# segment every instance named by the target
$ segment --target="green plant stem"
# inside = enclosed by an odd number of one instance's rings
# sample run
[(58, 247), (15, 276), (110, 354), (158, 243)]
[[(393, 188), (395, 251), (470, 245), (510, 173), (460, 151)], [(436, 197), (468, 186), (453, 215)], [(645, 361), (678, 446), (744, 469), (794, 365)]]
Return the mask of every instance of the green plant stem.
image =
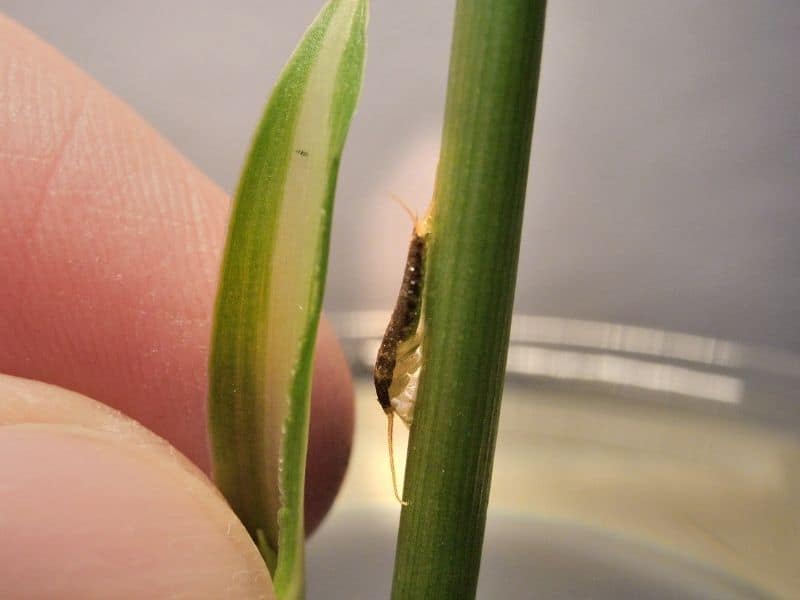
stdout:
[(393, 592), (394, 599), (473, 598), (477, 585), (512, 310), (545, 15), (545, 0), (459, 0), (456, 9), (442, 146), (436, 186), (424, 302), (426, 335), (424, 342), (424, 360), (414, 424), (411, 431), (405, 483), (405, 497), (409, 504), (402, 509), (395, 565)]

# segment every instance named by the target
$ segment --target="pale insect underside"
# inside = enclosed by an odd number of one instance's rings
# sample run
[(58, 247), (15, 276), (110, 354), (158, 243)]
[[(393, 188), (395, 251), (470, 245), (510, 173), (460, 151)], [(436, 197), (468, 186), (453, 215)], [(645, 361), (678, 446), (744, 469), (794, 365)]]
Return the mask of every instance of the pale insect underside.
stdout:
[(409, 428), (412, 422), (417, 392), (417, 387), (422, 361), (422, 315), (416, 331), (409, 339), (397, 345), (397, 360), (389, 389), (389, 393), (392, 411), (387, 413), (388, 423), (388, 446), (391, 476), (394, 494), (400, 504), (407, 505), (400, 495), (397, 484), (393, 445), (393, 415), (397, 414)]
[(392, 407), (394, 411), (409, 428), (413, 420), (418, 380), (422, 364), (422, 316), (417, 330), (411, 338), (399, 344), (397, 354), (397, 362), (393, 374), (392, 383), (388, 390)]

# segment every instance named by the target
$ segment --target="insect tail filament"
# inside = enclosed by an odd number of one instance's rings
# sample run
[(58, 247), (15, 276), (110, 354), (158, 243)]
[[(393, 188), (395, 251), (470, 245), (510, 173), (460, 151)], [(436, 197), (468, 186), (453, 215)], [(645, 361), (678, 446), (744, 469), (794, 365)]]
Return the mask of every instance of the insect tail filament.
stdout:
[(389, 411), (386, 413), (387, 417), (387, 434), (390, 468), (394, 493), (395, 497), (400, 504), (406, 507), (409, 503), (403, 500), (398, 490), (394, 457), (393, 444), (393, 419), (394, 415), (393, 411)]

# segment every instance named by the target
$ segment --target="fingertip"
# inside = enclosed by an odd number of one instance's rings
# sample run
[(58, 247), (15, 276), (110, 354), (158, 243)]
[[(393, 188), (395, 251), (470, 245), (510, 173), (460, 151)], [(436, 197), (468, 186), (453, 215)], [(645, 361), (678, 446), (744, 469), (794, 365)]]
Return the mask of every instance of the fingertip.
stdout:
[[(154, 598), (177, 597), (208, 598), (274, 598), (271, 582), (263, 562), (246, 531), (207, 479), (178, 459), (170, 446), (123, 417), (84, 398), (77, 403), (75, 414), (69, 415), (74, 394), (31, 382), (26, 395), (46, 405), (52, 397), (62, 419), (51, 413), (31, 422), (34, 413), (17, 401), (16, 419), (27, 414), (29, 422), (12, 421), (8, 414), (0, 414), (0, 531), (4, 532), (0, 552), (0, 578), (6, 597), (37, 598)], [(26, 383), (16, 380), (16, 397)], [(100, 416), (86, 414), (96, 408)], [(105, 423), (100, 429), (88, 425)], [(110, 426), (116, 418), (118, 427)]]

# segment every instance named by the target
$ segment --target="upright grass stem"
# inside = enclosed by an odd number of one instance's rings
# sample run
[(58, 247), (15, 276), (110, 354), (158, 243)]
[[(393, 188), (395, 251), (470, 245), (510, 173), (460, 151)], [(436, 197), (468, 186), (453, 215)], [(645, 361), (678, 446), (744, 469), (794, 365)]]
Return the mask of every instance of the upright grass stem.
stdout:
[(409, 504), (402, 509), (395, 565), (393, 599), (473, 598), (477, 585), (512, 310), (545, 14), (545, 0), (458, 0), (456, 10), (441, 155), (438, 168), (424, 302), (426, 332), (424, 361), (414, 425), (411, 431), (404, 494)]

